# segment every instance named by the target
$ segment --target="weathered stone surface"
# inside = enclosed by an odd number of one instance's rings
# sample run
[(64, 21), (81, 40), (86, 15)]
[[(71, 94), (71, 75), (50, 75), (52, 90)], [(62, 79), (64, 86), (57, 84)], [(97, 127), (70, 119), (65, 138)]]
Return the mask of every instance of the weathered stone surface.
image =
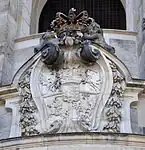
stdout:
[(1, 13), (7, 11), (9, 6), (9, 0), (5, 0), (4, 2), (4, 0), (0, 0), (0, 11)]
[(64, 134), (50, 135), (48, 134), (26, 138), (21, 138), (5, 140), (0, 141), (0, 150), (6, 149), (7, 150), (17, 150), (15, 149), (24, 150), (87, 150), (89, 149), (94, 150), (98, 149), (99, 150), (143, 150), (145, 149), (145, 140), (143, 136), (124, 134), (118, 134), (120, 135), (115, 134), (111, 134), (105, 133), (107, 134), (97, 133), (84, 133), (80, 134), (76, 133), (74, 134)]
[[(18, 1), (16, 0), (0, 0), (0, 44), (0, 79), (2, 76), (2, 84), (10, 84), (14, 75), (20, 68), (33, 54), (33, 46), (35, 46), (40, 42), (30, 39), (19, 43), (15, 44), (21, 46), (14, 51), (14, 40), (16, 36), (24, 36), (29, 35), (31, 29), (35, 26), (33, 34), (37, 30), (38, 26), (37, 24), (39, 19), (40, 13), (44, 3), (47, 1), (43, 0), (39, 1), (25, 0)], [(136, 136), (128, 136), (124, 134), (123, 136), (117, 135), (113, 136), (107, 134), (107, 138), (103, 136), (98, 141), (92, 139), (98, 139), (98, 137), (89, 135), (80, 138), (80, 137), (73, 135), (72, 139), (71, 136), (63, 137), (55, 137), (51, 136), (50, 140), (54, 142), (46, 141), (50, 138), (45, 136), (40, 138), (28, 139), (27, 140), (23, 139), (16, 141), (13, 140), (8, 142), (6, 141), (0, 141), (0, 149), (10, 149), (10, 150), (18, 148), (25, 150), (37, 150), (41, 149), (56, 150), (61, 149), (65, 150), (72, 149), (80, 150), (83, 149), (124, 150), (141, 150), (145, 149), (144, 145), (145, 145), (144, 137)], [(129, 33), (127, 32), (121, 33), (123, 32), (119, 31), (118, 35), (114, 34), (112, 39), (107, 34), (108, 43), (116, 48), (116, 53), (119, 59), (123, 61), (131, 73), (132, 77), (137, 78), (145, 78), (145, 62), (144, 39), (142, 30), (141, 25), (145, 10), (145, 2), (141, 0), (134, 1), (130, 0), (125, 0), (124, 6), (126, 11), (127, 21), (127, 29), (138, 32), (137, 41), (136, 39), (132, 40), (131, 36), (123, 39), (121, 36)], [(121, 124), (120, 132), (138, 133), (143, 133), (142, 128), (139, 128), (138, 117), (138, 110), (133, 108), (130, 112), (130, 106), (131, 102), (138, 100), (138, 95), (142, 89), (136, 88), (137, 84), (132, 83), (134, 87), (130, 87), (130, 91), (126, 89), (124, 96), (124, 103), (119, 109), (121, 108), (121, 113), (123, 114), (118, 113), (117, 116), (124, 116), (117, 123)], [(57, 102), (57, 98), (51, 105), (47, 94), (51, 94), (48, 91), (49, 83), (41, 80), (41, 82), (41, 84), (36, 84), (35, 81), (40, 81), (35, 78), (37, 80), (31, 80), (32, 90), (35, 86), (39, 86), (39, 91), (43, 94), (39, 97), (33, 94), (34, 99), (40, 100), (43, 95), (44, 104), (41, 110), (46, 110), (46, 115), (48, 112), (48, 116), (45, 121), (50, 119), (52, 122), (48, 108), (52, 107), (51, 108), (53, 114), (56, 105), (58, 105), (58, 112), (55, 113), (56, 117), (59, 110), (60, 106)], [(0, 109), (0, 138), (7, 138), (10, 132), (11, 118), (11, 113), (7, 113), (3, 105)], [(13, 115), (13, 123), (11, 127), (11, 137), (20, 136), (19, 125), (19, 111), (20, 93), (16, 94), (16, 98), (13, 94), (15, 93), (10, 93), (9, 99), (6, 99), (7, 102), (12, 100), (12, 97), (17, 100), (17, 104), (13, 103), (13, 112), (17, 111), (18, 115), (16, 119)], [(105, 111), (101, 116), (100, 123), (101, 121), (101, 127), (96, 131), (101, 131), (105, 125), (107, 119), (110, 120), (111, 119), (106, 117)], [(64, 87), (63, 85), (67, 98), (72, 94), (76, 98), (77, 94), (75, 90), (73, 94), (69, 86)], [(41, 67), (43, 68), (41, 73), (45, 76), (47, 81), (50, 72), (49, 72), (47, 67)], [(61, 125), (61, 121), (51, 125), (56, 128), (50, 132), (57, 132), (57, 127)], [(68, 117), (70, 120), (65, 122), (70, 122), (65, 126), (69, 126), (71, 121), (71, 117), (75, 120), (75, 112), (73, 112), (72, 116)], [(66, 43), (71, 46), (72, 42), (67, 39)], [(125, 74), (126, 70), (124, 69), (117, 69)], [(67, 101), (69, 106), (71, 106), (71, 102), (66, 98), (65, 101)], [(32, 2), (38, 3), (38, 8), (35, 4), (32, 8)], [(71, 125), (68, 131), (75, 131)], [(40, 66), (35, 64), (36, 70), (41, 68)], [(55, 87), (59, 86), (59, 85), (58, 79), (56, 83)], [(145, 105), (142, 101), (140, 108)], [(116, 124), (112, 125), (110, 128), (114, 128)], [(143, 121), (144, 117), (140, 114), (140, 116)], [(69, 77), (72, 77), (73, 72), (70, 76), (69, 72), (68, 70)], [(42, 127), (38, 126), (37, 129), (42, 129)], [(100, 105), (104, 106), (102, 100)], [(62, 138), (64, 142), (59, 143)], [(22, 68), (23, 70), (19, 70), (23, 72), (26, 69)], [(109, 72), (105, 68), (103, 71)], [(17, 133), (13, 133), (16, 131), (13, 129), (17, 129)], [(76, 88), (76, 85), (73, 85), (74, 89)], [(63, 106), (64, 110), (66, 109), (66, 106)], [(86, 131), (84, 127), (83, 125), (83, 131)], [(56, 74), (57, 79), (60, 78)], [(33, 92), (37, 94), (37, 90)], [(104, 95), (108, 95), (107, 91)], [(144, 97), (140, 100), (144, 101)], [(144, 122), (141, 122), (142, 126), (143, 126)], [(33, 16), (30, 15), (33, 11)], [(111, 54), (106, 54), (107, 57)], [(24, 67), (29, 67), (29, 64)], [(65, 140), (70, 138), (70, 141)], [(28, 90), (30, 88), (28, 83)], [(73, 144), (73, 139), (75, 139), (75, 141)], [(6, 145), (12, 147), (5, 147)], [(129, 78), (126, 75), (125, 78)], [(96, 75), (93, 79), (98, 76)], [(113, 140), (113, 146), (112, 143), (112, 138)], [(30, 22), (33, 20), (35, 22)], [(110, 80), (107, 78), (108, 82)], [(48, 109), (43, 109), (46, 107)], [(55, 146), (56, 142), (58, 144)], [(25, 145), (22, 144), (25, 142)], [(41, 2), (41, 6), (39, 5)], [(32, 58), (32, 60), (36, 58)], [(145, 111), (141, 111), (140, 113)], [(96, 117), (97, 119), (100, 117)], [(41, 141), (40, 143), (37, 141)], [(79, 143), (75, 143), (76, 141)], [(32, 145), (30, 144), (32, 141)], [(114, 112), (115, 108), (113, 110)]]
[[(11, 75), (12, 71), (13, 63), (13, 58), (11, 53), (7, 54), (5, 54), (5, 55), (3, 66), (2, 76), (1, 80), (2, 78), (2, 83), (3, 85), (7, 85), (7, 84), (11, 83), (12, 79), (12, 75), (11, 77), (12, 73)], [(9, 59), (9, 55), (11, 58), (12, 59)]]
[(143, 134), (143, 129), (140, 125), (139, 127), (139, 123), (138, 112), (137, 108), (131, 108), (131, 113), (130, 111), (131, 115), (131, 124), (133, 133), (139, 134)]
[(34, 48), (33, 47), (29, 47), (27, 48), (16, 50), (14, 52), (14, 57), (13, 70), (12, 75), (13, 73), (12, 78), (15, 74), (23, 64), (29, 60), (34, 54)]
[(3, 103), (3, 105), (2, 105), (1, 103), (0, 108), (0, 139), (4, 139), (9, 137), (10, 133), (11, 124), (12, 118), (12, 113), (7, 111)]
[(0, 83), (1, 85), (1, 80), (3, 68), (4, 56), (4, 54), (1, 54), (0, 57)]
[(30, 26), (31, 18), (32, 16), (31, 15), (32, 11), (31, 13), (32, 7), (32, 0), (26, 0), (24, 1), (18, 1), (18, 15), (17, 13), (18, 17), (18, 27), (17, 32), (18, 30), (17, 35), (17, 37), (21, 37), (26, 36), (30, 34), (30, 28), (31, 24)]
[(116, 51), (116, 54), (120, 60), (122, 60), (129, 70), (133, 78), (139, 78), (139, 66), (137, 53), (136, 49), (136, 45), (135, 41), (124, 40), (120, 39), (122, 40), (118, 39), (110, 39), (110, 43), (114, 48), (115, 46)]
[[(16, 22), (17, 20), (18, 10), (17, 12), (18, 8), (18, 0), (9, 0), (9, 13)], [(17, 28), (16, 27), (16, 29), (17, 29)]]

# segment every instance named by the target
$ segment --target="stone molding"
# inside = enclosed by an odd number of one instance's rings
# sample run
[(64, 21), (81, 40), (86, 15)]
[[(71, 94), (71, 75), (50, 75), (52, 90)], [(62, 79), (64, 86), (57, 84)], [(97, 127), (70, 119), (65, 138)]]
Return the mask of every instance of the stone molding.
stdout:
[(112, 148), (116, 146), (123, 148), (125, 148), (125, 150), (129, 149), (130, 150), (131, 148), (133, 149), (140, 150), (145, 148), (145, 137), (140, 135), (130, 134), (117, 134), (111, 133), (113, 134), (105, 133), (68, 133), (66, 134), (63, 133), (59, 134), (42, 134), (37, 136), (23, 137), (12, 138), (8, 139), (0, 140), (0, 150), (6, 149), (9, 150), (24, 149), (33, 148), (36, 150), (36, 148), (41, 148), (41, 149), (50, 147), (48, 148), (51, 150), (51, 146), (55, 146), (58, 148), (59, 144), (61, 146), (68, 146), (69, 149), (69, 145), (80, 145), (80, 150), (82, 144), (86, 145), (86, 146), (90, 144), (93, 146), (93, 145), (97, 148), (101, 146), (107, 145), (106, 150), (110, 145)]
[[(106, 34), (110, 34), (108, 33), (115, 34), (119, 34), (128, 35), (137, 36), (137, 32), (135, 32), (123, 30), (108, 29), (103, 29), (103, 32)], [(36, 34), (33, 34), (28, 36), (16, 38), (15, 41), (15, 43), (22, 42), (27, 40), (36, 39), (34, 38), (39, 38), (45, 33), (40, 33)]]

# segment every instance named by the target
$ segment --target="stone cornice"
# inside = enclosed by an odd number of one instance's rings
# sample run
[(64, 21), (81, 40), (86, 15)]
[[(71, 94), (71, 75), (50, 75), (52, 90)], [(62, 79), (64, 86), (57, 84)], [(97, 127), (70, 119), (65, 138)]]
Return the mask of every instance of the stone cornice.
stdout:
[(43, 147), (63, 145), (67, 146), (71, 145), (84, 144), (89, 144), (93, 145), (93, 143), (96, 147), (97, 149), (97, 146), (106, 144), (109, 145), (115, 146), (135, 147), (136, 148), (145, 148), (145, 136), (132, 134), (125, 134), (103, 133), (62, 133), (60, 134), (43, 134), (35, 136), (24, 137), (20, 137), (8, 139), (0, 140), (0, 150), (1, 150), (4, 148), (8, 150), (18, 149), (24, 148), (22, 149), (28, 148), (32, 148)]
[(128, 35), (137, 36), (137, 32), (134, 32), (125, 30), (121, 30), (109, 29), (103, 29), (104, 33), (118, 34)]
[[(107, 29), (103, 29), (104, 33), (108, 34), (106, 33), (111, 34), (119, 34), (126, 35), (137, 36), (137, 32), (134, 32), (125, 30), (121, 30)], [(28, 36), (16, 38), (15, 41), (15, 43), (21, 42), (33, 39), (39, 38), (45, 33), (40, 33), (36, 34), (33, 34)]]
[(14, 95), (18, 92), (16, 88), (11, 86), (12, 85), (4, 85), (6, 86), (1, 86), (0, 89), (0, 101), (4, 101), (2, 100), (8, 97), (13, 97), (13, 95)]

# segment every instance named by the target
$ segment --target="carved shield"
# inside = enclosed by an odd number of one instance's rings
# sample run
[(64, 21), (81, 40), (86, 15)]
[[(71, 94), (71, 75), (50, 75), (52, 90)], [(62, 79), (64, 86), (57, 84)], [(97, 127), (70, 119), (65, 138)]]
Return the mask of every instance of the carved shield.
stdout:
[(63, 132), (73, 132), (94, 131), (98, 131), (101, 119), (102, 111), (109, 97), (112, 87), (113, 82), (112, 77), (112, 73), (108, 63), (106, 59), (101, 52), (101, 58), (96, 62), (91, 64), (87, 64), (83, 63), (79, 57), (77, 57), (75, 48), (71, 49), (64, 49), (64, 59), (65, 61), (63, 67), (57, 70), (50, 68), (43, 63), (40, 59), (36, 62), (32, 71), (30, 84), (32, 95), (38, 109), (39, 114), (40, 118), (40, 127), (42, 132), (46, 131), (50, 133)]

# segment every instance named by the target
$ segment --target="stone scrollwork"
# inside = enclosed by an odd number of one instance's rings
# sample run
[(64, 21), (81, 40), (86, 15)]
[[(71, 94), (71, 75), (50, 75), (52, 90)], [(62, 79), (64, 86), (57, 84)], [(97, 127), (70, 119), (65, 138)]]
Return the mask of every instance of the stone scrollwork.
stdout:
[(107, 122), (109, 122), (105, 125), (103, 130), (105, 131), (112, 132), (120, 132), (121, 115), (122, 104), (123, 100), (122, 97), (124, 89), (125, 81), (123, 75), (119, 72), (117, 67), (114, 63), (110, 61), (110, 65), (112, 70), (113, 76), (113, 86), (110, 97), (106, 105), (106, 114)]
[(59, 46), (53, 43), (48, 41), (45, 39), (41, 44), (41, 46), (37, 47), (34, 49), (35, 53), (39, 52), (40, 50), (41, 54), (41, 59), (45, 64), (49, 66), (50, 65), (52, 65), (54, 67), (60, 66), (61, 62), (62, 64), (63, 58), (63, 53), (60, 49)]
[(89, 17), (88, 13), (87, 11), (83, 11), (77, 15), (75, 13), (76, 10), (73, 8), (69, 10), (68, 16), (60, 12), (56, 13), (56, 19), (52, 21), (51, 26), (52, 30), (51, 32), (47, 32), (41, 37), (40, 42), (40, 46), (39, 46), (33, 50), (37, 52), (41, 51), (41, 55), (42, 59), (43, 62), (48, 65), (51, 65), (58, 64), (54, 66), (58, 66), (63, 63), (63, 52), (60, 50), (65, 47), (69, 48), (71, 47), (75, 47), (79, 50), (81, 49), (80, 58), (87, 62), (96, 62), (100, 57), (100, 52), (96, 49), (92, 49), (91, 45), (95, 44), (100, 46), (102, 47), (109, 52), (114, 54), (115, 53), (115, 49), (106, 43), (105, 39), (104, 38), (103, 31), (93, 18)]
[(98, 60), (101, 56), (100, 52), (96, 47), (95, 49), (91, 47), (91, 41), (87, 40), (85, 40), (82, 44), (82, 45), (80, 49), (80, 54), (81, 58), (87, 62), (96, 62), (96, 60)]
[(31, 68), (27, 70), (22, 76), (19, 81), (19, 86), (21, 99), (20, 106), (20, 120), (21, 132), (22, 136), (27, 136), (32, 135), (39, 134), (39, 133), (36, 128), (35, 128), (37, 124), (37, 120), (35, 116), (35, 112), (37, 111), (37, 108), (33, 100), (32, 95), (30, 89), (30, 77), (32, 68)]

